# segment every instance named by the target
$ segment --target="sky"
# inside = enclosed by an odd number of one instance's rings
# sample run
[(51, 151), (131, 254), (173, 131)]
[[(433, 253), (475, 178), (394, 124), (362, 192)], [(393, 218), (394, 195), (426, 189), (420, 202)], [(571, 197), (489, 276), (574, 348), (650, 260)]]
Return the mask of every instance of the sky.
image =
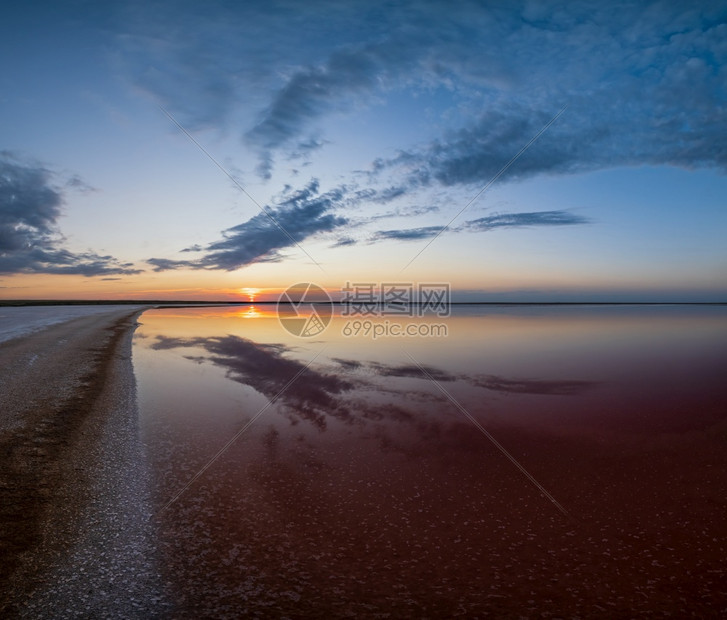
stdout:
[(0, 299), (88, 299), (273, 300), (288, 286), (311, 281), (335, 294), (349, 284), (448, 283), (455, 301), (727, 301), (727, 6), (722, 2), (315, 2), (87, 1), (4, 3), (0, 9)]

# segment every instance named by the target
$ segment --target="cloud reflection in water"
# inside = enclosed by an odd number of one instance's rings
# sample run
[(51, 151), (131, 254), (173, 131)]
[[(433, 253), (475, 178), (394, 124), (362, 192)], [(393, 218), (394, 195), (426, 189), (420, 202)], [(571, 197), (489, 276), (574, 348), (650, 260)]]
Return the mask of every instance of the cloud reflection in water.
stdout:
[[(393, 378), (412, 378), (430, 382), (415, 365), (388, 365), (380, 362), (333, 358), (336, 365), (330, 372), (316, 370), (290, 356), (294, 348), (281, 344), (261, 344), (238, 336), (178, 338), (158, 335), (151, 348), (155, 350), (166, 350), (179, 348), (202, 348), (208, 355), (189, 355), (184, 357), (198, 363), (209, 362), (224, 369), (229, 379), (251, 387), (270, 400), (279, 395), (285, 413), (294, 424), (303, 419), (322, 429), (326, 429), (328, 416), (347, 423), (389, 420), (399, 422), (410, 422), (415, 418), (412, 408), (391, 403), (375, 403), (362, 396), (360, 391), (374, 389), (380, 394), (388, 392), (397, 396), (422, 402), (445, 403), (443, 398), (428, 391), (406, 389), (395, 383), (391, 386), (380, 386), (370, 379), (370, 374), (389, 380)], [(511, 379), (493, 375), (454, 374), (432, 366), (425, 366), (427, 372), (439, 382), (462, 382), (476, 389), (519, 394), (566, 396), (578, 395), (596, 386), (597, 382), (572, 380)], [(304, 374), (285, 389), (286, 384), (305, 368)]]

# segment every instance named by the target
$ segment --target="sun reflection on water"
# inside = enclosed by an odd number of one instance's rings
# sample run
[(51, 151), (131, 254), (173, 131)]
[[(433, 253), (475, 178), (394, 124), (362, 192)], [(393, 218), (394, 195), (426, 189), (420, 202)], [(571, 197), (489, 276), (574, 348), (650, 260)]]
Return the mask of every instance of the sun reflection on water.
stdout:
[(242, 318), (249, 319), (262, 318), (263, 314), (259, 309), (252, 305), (245, 308), (240, 312), (238, 316)]

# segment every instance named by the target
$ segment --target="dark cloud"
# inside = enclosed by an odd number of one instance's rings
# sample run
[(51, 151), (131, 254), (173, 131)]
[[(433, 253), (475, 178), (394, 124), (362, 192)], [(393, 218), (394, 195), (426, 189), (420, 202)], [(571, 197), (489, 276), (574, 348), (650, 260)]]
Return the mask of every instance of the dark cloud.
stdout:
[(205, 255), (195, 260), (175, 260), (163, 258), (153, 258), (146, 260), (158, 271), (181, 268), (234, 270), (253, 263), (282, 260), (279, 251), (291, 247), (316, 234), (331, 231), (346, 224), (347, 219), (332, 212), (343, 205), (346, 198), (346, 189), (342, 187), (320, 194), (318, 181), (314, 180), (303, 189), (288, 196), (277, 207), (265, 209), (269, 215), (259, 213), (246, 222), (223, 231), (223, 239), (209, 244), (203, 251)]
[[(410, 189), (429, 186), (435, 182), (445, 186), (479, 183), (486, 184), (547, 124), (558, 110), (554, 110), (549, 114), (545, 111), (519, 105), (510, 105), (504, 110), (495, 109), (486, 111), (476, 123), (458, 130), (445, 138), (436, 140), (423, 148), (403, 151), (395, 158), (385, 163), (388, 167), (405, 169)], [(592, 148), (591, 142), (584, 142), (586, 136), (569, 135), (555, 124), (518, 158), (517, 162), (503, 174), (502, 180), (511, 180), (528, 177), (538, 173), (555, 172), (573, 172), (592, 166), (592, 157), (587, 156), (586, 150)], [(573, 114), (572, 106), (565, 114)], [(556, 122), (565, 123), (567, 119), (560, 119)]]
[(643, 164), (727, 168), (727, 156), (722, 129), (727, 123), (726, 61), (727, 13), (723, 3), (642, 2), (613, 5), (585, 0), (575, 2), (475, 3), (402, 2), (384, 5), (374, 2), (247, 3), (199, 8), (138, 7), (132, 35), (122, 33), (126, 65), (137, 84), (183, 115), (190, 126), (226, 125), (238, 105), (259, 110), (257, 121), (243, 132), (247, 141), (260, 151), (259, 173), (269, 177), (277, 150), (300, 151), (301, 138), (328, 115), (382, 101), (401, 90), (424, 94), (446, 89), (451, 95), (450, 114), (460, 114), (459, 129), (421, 146), (405, 148), (400, 157), (378, 161), (376, 169), (407, 165), (416, 183), (466, 184), (487, 182), (564, 104), (570, 105), (566, 114), (513, 166), (503, 180), (543, 173), (559, 173)]
[(690, 169), (704, 167), (727, 170), (727, 149), (717, 135), (727, 121), (727, 87), (723, 69), (727, 56), (723, 41), (727, 33), (727, 10), (682, 9), (666, 4), (634, 5), (618, 15), (597, 10), (587, 19), (579, 20), (585, 3), (512, 29), (502, 62), (509, 63), (514, 85), (523, 81), (525, 72), (530, 72), (530, 83), (515, 94), (510, 88), (497, 87), (489, 93), (482, 112), (473, 111), (471, 120), (422, 146), (404, 149), (394, 158), (374, 162), (373, 174), (392, 168), (407, 175), (410, 188), (433, 185), (485, 184), (566, 105), (563, 115), (521, 155), (500, 180), (510, 181), (542, 174), (565, 174), (623, 166), (668, 165)]
[(43, 167), (26, 165), (14, 160), (10, 154), (3, 152), (0, 161), (0, 214), (3, 226), (0, 230), (1, 247), (4, 251), (20, 249), (27, 246), (33, 235), (49, 235), (54, 233), (55, 222), (60, 217), (63, 200), (61, 193), (51, 186), (52, 173)]
[[(54, 172), (42, 166), (23, 162), (4, 151), (0, 156), (0, 274), (27, 273), (75, 274), (89, 276), (141, 273), (130, 263), (123, 263), (111, 256), (96, 254), (92, 252), (74, 253), (60, 246), (63, 240), (57, 225), (63, 203), (63, 190), (53, 185)], [(79, 178), (73, 177), (65, 185), (79, 188), (88, 187)]]

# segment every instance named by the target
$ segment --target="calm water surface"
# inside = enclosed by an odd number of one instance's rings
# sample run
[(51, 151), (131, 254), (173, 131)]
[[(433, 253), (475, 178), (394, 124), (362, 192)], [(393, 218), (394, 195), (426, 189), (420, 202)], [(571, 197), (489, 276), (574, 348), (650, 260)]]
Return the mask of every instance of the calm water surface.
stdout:
[(296, 338), (282, 328), (271, 306), (152, 310), (145, 312), (135, 338), (134, 357), (143, 433), (153, 467), (160, 541), (169, 589), (183, 616), (366, 617), (522, 616), (632, 616), (650, 612), (705, 616), (727, 609), (727, 380), (727, 308), (674, 306), (556, 307), (460, 307), (446, 320), (447, 337), (345, 337), (346, 317), (336, 316), (324, 332), (313, 338)]

